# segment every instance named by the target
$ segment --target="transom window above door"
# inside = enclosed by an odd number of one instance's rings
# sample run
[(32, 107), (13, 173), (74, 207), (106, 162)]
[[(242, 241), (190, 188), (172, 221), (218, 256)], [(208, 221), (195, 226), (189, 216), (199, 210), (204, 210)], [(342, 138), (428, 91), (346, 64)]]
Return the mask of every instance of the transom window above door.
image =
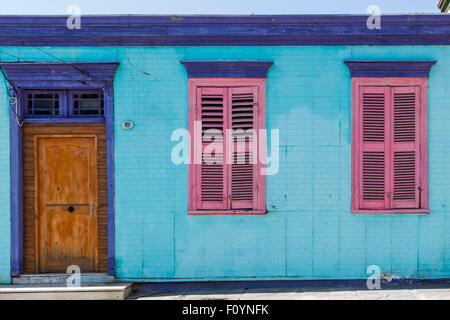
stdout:
[(24, 90), (22, 99), (24, 103), (24, 107), (21, 114), (25, 118), (85, 118), (104, 118), (104, 93), (100, 90), (85, 90), (81, 91), (67, 90)]

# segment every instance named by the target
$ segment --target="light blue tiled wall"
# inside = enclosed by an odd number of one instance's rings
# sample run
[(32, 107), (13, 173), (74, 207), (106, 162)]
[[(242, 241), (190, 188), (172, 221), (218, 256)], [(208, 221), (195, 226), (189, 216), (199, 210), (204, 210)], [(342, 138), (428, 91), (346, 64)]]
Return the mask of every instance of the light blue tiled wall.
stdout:
[[(402, 276), (437, 278), (450, 276), (450, 181), (450, 89), (450, 46), (382, 47), (363, 46), (358, 47), (273, 47), (141, 48), (48, 48), (49, 53), (67, 61), (117, 61), (121, 63), (115, 79), (116, 242), (116, 269), (118, 278), (151, 280), (314, 279), (340, 279), (365, 278), (367, 265), (377, 264), (383, 272), (393, 272)], [(280, 168), (278, 174), (267, 177), (267, 207), (271, 212), (264, 216), (187, 216), (187, 167), (171, 163), (171, 149), (176, 143), (170, 141), (172, 130), (188, 127), (187, 76), (179, 60), (272, 60), (274, 64), (268, 73), (267, 108), (267, 129), (280, 129)], [(429, 117), (430, 215), (350, 215), (350, 79), (348, 70), (343, 61), (348, 59), (373, 60), (438, 60), (430, 73)], [(51, 57), (35, 49), (4, 48), (7, 52), (27, 60), (52, 61)], [(136, 126), (130, 131), (121, 130), (120, 123), (124, 120), (133, 120)], [(0, 271), (5, 260), (9, 260), (9, 251), (0, 245)], [(0, 225), (8, 233), (8, 214), (6, 209), (1, 216)], [(8, 191), (1, 189), (0, 203)], [(11, 61), (11, 57), (0, 53), (0, 58)], [(9, 142), (5, 131), (4, 146)]]
[(0, 283), (8, 283), (10, 280), (10, 195), (9, 191), (10, 181), (9, 169), (10, 165), (9, 138), (9, 110), (6, 106), (7, 98), (7, 87), (3, 79), (0, 78), (0, 107), (0, 123), (2, 124), (0, 127), (0, 146), (2, 146), (0, 153)]

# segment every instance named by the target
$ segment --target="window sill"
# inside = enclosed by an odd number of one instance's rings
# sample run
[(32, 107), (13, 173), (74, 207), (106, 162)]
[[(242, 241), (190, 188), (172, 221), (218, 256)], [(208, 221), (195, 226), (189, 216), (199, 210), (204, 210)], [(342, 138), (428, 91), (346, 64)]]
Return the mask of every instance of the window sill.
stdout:
[(353, 214), (428, 214), (430, 213), (430, 209), (389, 209), (385, 210), (381, 209), (373, 210), (358, 209), (356, 210), (351, 210), (352, 215)]
[(187, 215), (265, 215), (268, 211), (252, 210), (189, 210)]

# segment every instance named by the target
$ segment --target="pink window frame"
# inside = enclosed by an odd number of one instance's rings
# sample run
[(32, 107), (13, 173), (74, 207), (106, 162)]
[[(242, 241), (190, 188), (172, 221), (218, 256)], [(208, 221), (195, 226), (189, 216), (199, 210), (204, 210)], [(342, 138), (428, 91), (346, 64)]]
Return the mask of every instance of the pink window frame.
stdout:
[[(189, 177), (188, 182), (188, 187), (189, 191), (188, 198), (188, 215), (262, 215), (266, 214), (266, 176), (261, 174), (262, 166), (262, 162), (266, 163), (264, 158), (261, 160), (258, 154), (258, 161), (256, 165), (258, 191), (254, 191), (257, 198), (256, 202), (257, 207), (251, 210), (244, 210), (202, 209), (198, 208), (196, 200), (198, 174), (194, 160), (195, 155), (194, 150), (194, 122), (196, 118), (195, 110), (197, 102), (197, 93), (199, 88), (208, 87), (215, 87), (220, 88), (227, 87), (231, 88), (248, 87), (258, 87), (258, 116), (256, 120), (256, 130), (262, 129), (266, 129), (266, 78), (189, 78), (189, 123), (188, 127), (190, 135), (190, 147), (188, 173)], [(263, 152), (265, 158), (265, 150), (258, 150), (259, 152)], [(258, 149), (260, 144), (258, 140)]]
[[(412, 213), (410, 214), (430, 213), (429, 207), (428, 182), (428, 78), (352, 78), (351, 83), (351, 173), (351, 192), (352, 197), (351, 204), (351, 213)], [(361, 163), (359, 158), (361, 145), (360, 124), (360, 95), (359, 97), (360, 88), (365, 86), (381, 87), (386, 86), (415, 86), (420, 88), (420, 111), (419, 124), (420, 128), (419, 137), (419, 148), (420, 152), (419, 174), (422, 184), (423, 194), (421, 208), (413, 209), (395, 209), (391, 208), (385, 209), (360, 209), (360, 177)]]

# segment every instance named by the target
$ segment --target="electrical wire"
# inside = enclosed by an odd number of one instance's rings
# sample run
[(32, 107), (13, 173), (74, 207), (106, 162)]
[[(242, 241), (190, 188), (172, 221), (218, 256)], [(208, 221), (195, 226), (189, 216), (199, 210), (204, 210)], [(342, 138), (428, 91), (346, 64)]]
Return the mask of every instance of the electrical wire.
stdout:
[[(107, 86), (107, 82), (103, 80), (99, 79), (97, 79), (93, 76), (89, 74), (89, 72), (81, 68), (70, 62), (65, 61), (62, 59), (52, 54), (37, 46), (29, 46), (33, 48), (34, 48), (60, 62), (70, 66), (92, 80), (103, 82), (104, 86), (102, 89), (104, 90)], [(21, 59), (24, 62), (28, 62), (32, 63), (38, 61), (28, 61), (22, 58), (1, 50), (1, 52), (2, 52), (8, 55), (17, 59), (18, 59), (18, 63)], [(95, 87), (86, 82), (84, 82), (70, 76), (68, 76), (75, 80), (83, 84), (86, 84), (92, 87)], [(4, 30), (0, 29), (0, 33), (1, 32), (9, 36), (14, 36), (14, 35)]]
[[(19, 105), (21, 105), (20, 97), (19, 92), (12, 81), (9, 80), (3, 67), (0, 64), (0, 71), (2, 74), (5, 80), (5, 86), (8, 98), (8, 102), (10, 109), (15, 115), (16, 120), (19, 127), (22, 127), (24, 120), (18, 113), (19, 111)], [(10, 92), (11, 88), (13, 89), (16, 96), (12, 96), (11, 97)], [(8, 87), (7, 83), (12, 87), (8, 89)], [(12, 106), (15, 105), (15, 108)]]
[[(0, 64), (0, 70), (5, 80), (6, 80), (5, 84), (6, 88), (7, 95), (9, 95), (10, 88), (6, 84), (6, 81), (13, 88), (15, 96), (8, 96), (8, 103), (11, 109), (15, 115), (17, 123), (21, 127), (24, 122), (22, 118), (19, 114), (19, 105), (22, 105), (20, 99), (19, 91), (15, 85), (12, 81), (8, 79), (6, 72)], [(63, 59), (59, 58), (43, 49), (36, 46), (30, 46), (60, 62), (70, 66), (82, 74), (86, 76), (92, 80), (100, 81), (104, 83), (104, 87), (101, 88), (103, 92), (107, 86), (107, 82), (103, 80), (97, 79), (88, 73), (89, 72), (77, 66), (72, 63), (64, 61)], [(35, 63), (35, 61), (26, 60), (20, 57), (0, 49), (0, 52), (13, 58), (17, 59), (17, 62), (24, 62)], [(86, 85), (97, 88), (98, 87), (93, 86), (88, 82), (82, 81), (73, 77), (68, 75), (72, 79)], [(3, 33), (12, 36), (10, 33), (3, 30), (0, 30)]]
[[(70, 62), (65, 61), (62, 59), (52, 54), (37, 46), (30, 46), (60, 62), (70, 66), (92, 80), (103, 82), (104, 86), (101, 88), (104, 93), (106, 93), (106, 89), (108, 86), (108, 82), (104, 80), (97, 79), (93, 76), (87, 71)], [(21, 103), (20, 98), (19, 91), (15, 86), (12, 81), (7, 78), (5, 70), (0, 66), (1, 72), (8, 83), (13, 87), (16, 94), (15, 101), (16, 107), (16, 111), (11, 105), (11, 101), (9, 101), (10, 106), (16, 116), (17, 121), (20, 127), (23, 123), (23, 119), (18, 115), (18, 108), (17, 101), (19, 98), (19, 104)], [(0, 50), (3, 53), (7, 55), (15, 58), (19, 61), (33, 63), (37, 61), (28, 61), (18, 56), (16, 56), (3, 50)], [(69, 75), (68, 76), (72, 79), (86, 85), (97, 88), (97, 87), (93, 86), (88, 82), (82, 81), (75, 78)], [(9, 36), (14, 36), (14, 35), (4, 30), (0, 29), (0, 33), (1, 32)]]

